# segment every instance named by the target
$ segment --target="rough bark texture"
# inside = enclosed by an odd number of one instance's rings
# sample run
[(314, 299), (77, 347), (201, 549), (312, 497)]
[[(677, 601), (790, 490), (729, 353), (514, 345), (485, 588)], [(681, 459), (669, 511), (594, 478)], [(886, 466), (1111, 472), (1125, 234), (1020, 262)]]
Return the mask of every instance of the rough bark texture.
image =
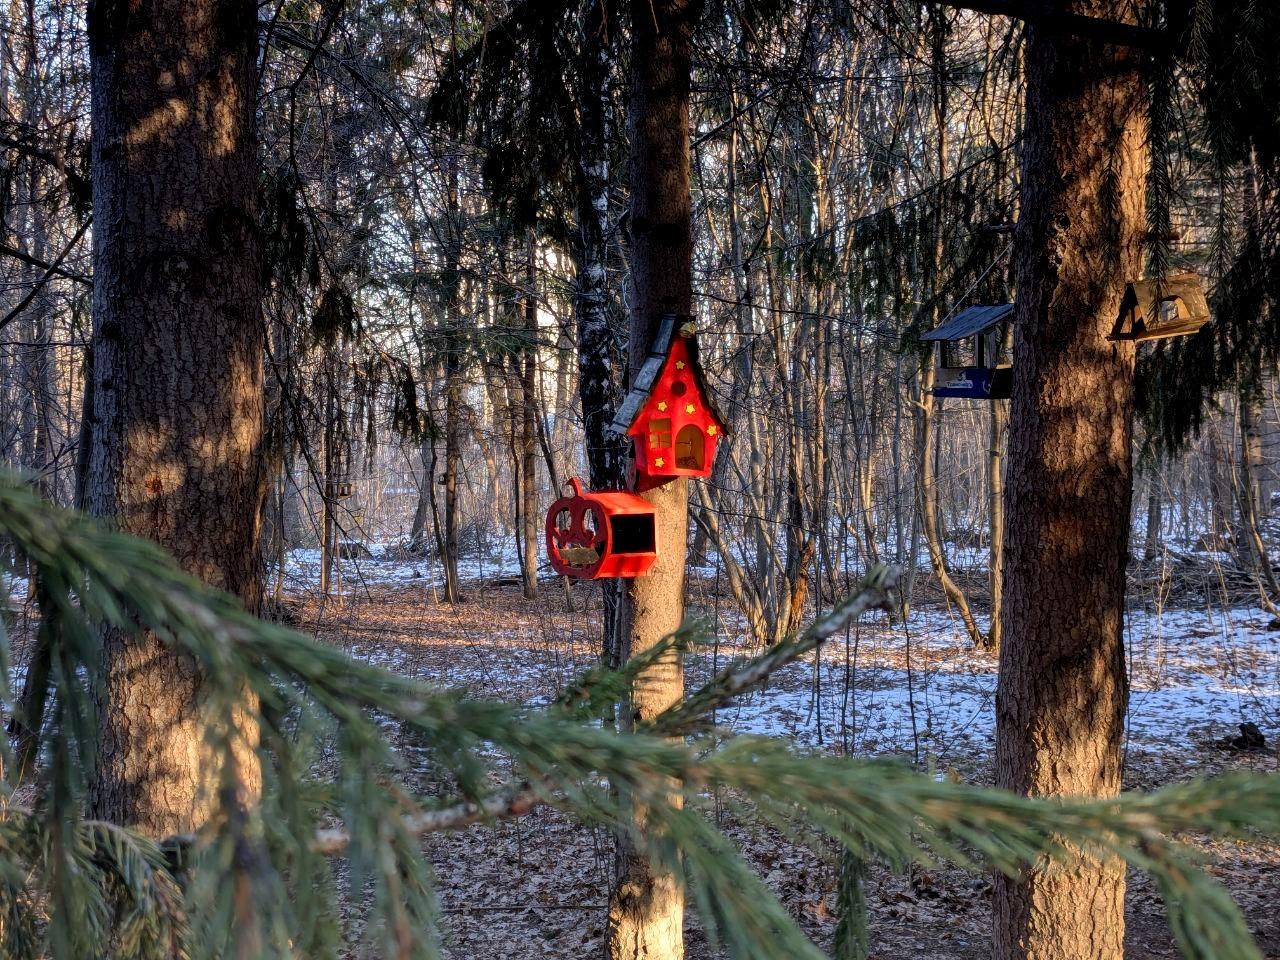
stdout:
[[(631, 150), (630, 371), (639, 371), (664, 312), (690, 313), (692, 296), (692, 234), (690, 184), (689, 106), (691, 34), (697, 15), (697, 0), (637, 0), (631, 7), (633, 30), (633, 69), (629, 111)], [(621, 617), (620, 635), (632, 655), (649, 648), (678, 627), (683, 619), (688, 515), (688, 483), (681, 479), (642, 494), (656, 507), (658, 560), (648, 575), (629, 582)], [(610, 900), (608, 950), (611, 960), (678, 960), (683, 957), (683, 893), (675, 877), (657, 872), (631, 849), (622, 849), (619, 856), (619, 878)], [(680, 660), (672, 655), (638, 680), (630, 705), (630, 722), (651, 718), (683, 696), (683, 675)], [(646, 811), (636, 809), (637, 822), (643, 827)]]
[[(94, 246), (94, 429), (87, 495), (91, 512), (168, 548), (186, 570), (258, 607), (260, 597), (258, 537), (262, 502), (263, 344), (255, 208), (258, 177), (255, 118), (256, 9), (249, 0), (158, 0), (145, 4), (95, 0), (87, 12), (92, 66)], [(108, 680), (99, 705), (101, 756), (90, 798), (93, 816), (136, 826), (155, 836), (187, 831), (201, 823), (209, 808), (208, 785), (217, 778), (202, 745), (200, 681), (194, 663), (170, 655), (153, 636), (132, 637), (112, 632), (103, 638)]]
[[(1120, 789), (1122, 732), (1127, 693), (1122, 637), (1126, 560), (1130, 520), (1133, 345), (1106, 341), (1127, 281), (1140, 275), (1146, 162), (1143, 88), (1137, 53), (1032, 28), (1028, 32), (1020, 219), (1015, 250), (1017, 305), (1006, 502), (1004, 633), (997, 698), (997, 775), (1000, 786), (1026, 794), (1108, 796)], [(1124, 875), (1121, 865), (1082, 859), (1063, 869), (1031, 872), (1023, 882), (997, 881), (994, 908), (994, 955), (998, 958), (1118, 958), (1122, 955)], [(1060, 10), (1120, 21), (1135, 14), (1127, 0), (1078, 0), (1058, 5)]]

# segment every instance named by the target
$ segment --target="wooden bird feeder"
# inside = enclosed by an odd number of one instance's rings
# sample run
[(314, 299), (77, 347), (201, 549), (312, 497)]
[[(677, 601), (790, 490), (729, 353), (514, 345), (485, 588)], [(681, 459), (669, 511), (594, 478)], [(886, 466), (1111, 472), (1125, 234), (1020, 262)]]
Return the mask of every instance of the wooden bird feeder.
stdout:
[(657, 560), (655, 507), (643, 499), (629, 492), (584, 492), (579, 480), (574, 478), (569, 481), (574, 494), (557, 499), (548, 510), (545, 527), (547, 554), (552, 567), (558, 574), (583, 579), (595, 579), (617, 577), (634, 578), (646, 574)]
[(1011, 395), (1012, 381), (1012, 365), (1004, 356), (1005, 332), (1013, 311), (1013, 304), (978, 305), (967, 308), (920, 338), (937, 344), (937, 363), (933, 396), (986, 400), (1008, 399)]
[(338, 499), (344, 499), (353, 496), (354, 492), (354, 483), (348, 480), (338, 480), (332, 482), (333, 498)]
[(680, 476), (705, 477), (710, 474), (718, 442), (727, 432), (726, 421), (713, 404), (698, 358), (693, 318), (665, 314), (654, 343), (610, 429), (633, 440), (634, 450), (631, 485), (636, 492), (652, 489)]
[(1211, 318), (1201, 278), (1193, 272), (1166, 277), (1162, 282), (1143, 280), (1127, 284), (1119, 315), (1108, 339), (1115, 341), (1129, 341), (1142, 342), (1189, 335), (1198, 332)]

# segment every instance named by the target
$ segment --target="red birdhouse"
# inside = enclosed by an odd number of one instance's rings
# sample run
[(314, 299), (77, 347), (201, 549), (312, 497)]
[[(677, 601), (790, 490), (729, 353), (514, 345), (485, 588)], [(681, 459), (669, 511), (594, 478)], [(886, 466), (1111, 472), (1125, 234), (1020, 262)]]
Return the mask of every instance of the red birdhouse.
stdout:
[(636, 378), (610, 429), (633, 439), (634, 451), (632, 487), (637, 491), (652, 489), (680, 476), (704, 477), (710, 474), (718, 442), (726, 434), (726, 422), (712, 402), (698, 359), (693, 318), (665, 315), (651, 351)]
[(548, 558), (555, 571), (562, 575), (584, 579), (643, 576), (657, 560), (656, 543), (655, 508), (642, 498), (626, 492), (585, 492), (576, 477), (570, 480), (574, 495), (560, 498), (550, 506), (545, 525)]

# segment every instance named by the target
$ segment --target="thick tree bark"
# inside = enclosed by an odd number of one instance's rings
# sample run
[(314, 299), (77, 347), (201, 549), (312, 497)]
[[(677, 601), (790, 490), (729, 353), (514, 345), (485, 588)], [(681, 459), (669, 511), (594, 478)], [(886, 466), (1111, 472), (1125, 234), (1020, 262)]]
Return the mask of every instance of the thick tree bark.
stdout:
[[(265, 488), (261, 446), (263, 431), (263, 332), (255, 208), (258, 179), (255, 115), (256, 7), (247, 0), (158, 0), (144, 5), (95, 0), (88, 11), (93, 113), (92, 165), (94, 221), (94, 425), (88, 488), (89, 509), (134, 535), (151, 538), (170, 550), (184, 568), (256, 609), (260, 600), (259, 523)], [(200, 678), (194, 662), (170, 654), (153, 635), (133, 636), (111, 631), (103, 638), (107, 679), (99, 703), (100, 759), (91, 788), (92, 815), (161, 836), (191, 830), (207, 817), (219, 775), (204, 747)]]
[[(1127, 693), (1122, 631), (1130, 517), (1133, 345), (1106, 341), (1127, 281), (1140, 273), (1146, 167), (1144, 86), (1138, 56), (1130, 51), (1032, 28), (1028, 28), (1020, 218), (1015, 243), (1016, 290), (1014, 369), (1006, 495), (1004, 634), (997, 699), (997, 778), (1000, 786), (1028, 795), (1111, 796), (1120, 789), (1123, 727)], [(1101, 960), (1122, 957), (1124, 874), (1121, 864), (1082, 858), (1059, 869), (1031, 871), (1022, 881), (997, 880), (994, 907), (994, 955), (998, 958)], [(1064, 12), (1123, 20), (1135, 14), (1128, 0), (1073, 0), (1057, 6)]]
[[(690, 314), (692, 310), (692, 234), (690, 180), (689, 103), (692, 30), (698, 16), (698, 0), (637, 0), (631, 5), (633, 68), (629, 108), (631, 154), (630, 371), (639, 371), (664, 313)], [(622, 608), (620, 634), (630, 656), (650, 648), (678, 627), (683, 620), (688, 516), (688, 483), (682, 478), (643, 494), (656, 508), (658, 560), (647, 576), (630, 580)], [(683, 892), (677, 877), (655, 871), (644, 858), (624, 844), (619, 856), (619, 875), (609, 907), (608, 953), (611, 960), (680, 960), (683, 956)], [(655, 716), (683, 696), (682, 664), (674, 652), (650, 669), (636, 682), (626, 721), (633, 723)], [(644, 828), (646, 810), (636, 809), (637, 823)]]

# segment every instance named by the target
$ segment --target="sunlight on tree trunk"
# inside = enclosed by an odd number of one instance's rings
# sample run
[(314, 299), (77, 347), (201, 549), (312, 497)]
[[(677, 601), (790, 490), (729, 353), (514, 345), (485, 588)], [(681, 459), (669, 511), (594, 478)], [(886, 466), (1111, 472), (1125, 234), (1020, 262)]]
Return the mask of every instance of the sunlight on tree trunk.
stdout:
[[(692, 303), (692, 235), (690, 182), (689, 99), (692, 26), (697, 20), (697, 3), (686, 0), (662, 0), (655, 5), (644, 2), (633, 3), (633, 66), (629, 119), (631, 138), (631, 295), (630, 371), (638, 372), (664, 313), (689, 314)], [(683, 620), (688, 516), (688, 482), (683, 478), (643, 494), (656, 508), (658, 561), (647, 576), (630, 581), (621, 614), (620, 636), (629, 657), (648, 649), (677, 628)], [(610, 960), (680, 960), (683, 956), (683, 892), (676, 877), (655, 871), (624, 842), (618, 854), (619, 874), (609, 907), (608, 952)], [(674, 651), (637, 680), (624, 725), (647, 721), (682, 698), (684, 677), (679, 657)], [(647, 817), (645, 809), (635, 809), (637, 826), (643, 830)]]
[[(1004, 630), (997, 701), (997, 779), (1000, 786), (1029, 795), (1111, 796), (1119, 790), (1127, 690), (1123, 640), (1125, 573), (1130, 525), (1133, 344), (1107, 342), (1127, 282), (1141, 271), (1147, 158), (1144, 89), (1138, 53), (1028, 28), (1020, 222), (1015, 242), (1016, 298), (1014, 368), (1006, 495)], [(1120, 863), (1082, 858), (1060, 869), (1031, 871), (1022, 882), (998, 879), (994, 904), (994, 955), (1001, 960), (1116, 960), (1123, 952), (1125, 870)], [(1122, 21), (1134, 14), (1130, 3), (1109, 1), (1066, 3), (1067, 9)]]
[[(100, 2), (90, 5), (88, 24), (92, 65), (94, 257), (94, 409), (96, 417), (87, 496), (92, 512), (167, 548), (189, 572), (240, 597), (251, 611), (260, 603), (258, 532), (265, 487), (261, 453), (263, 408), (263, 331), (256, 223), (257, 162), (255, 114), (256, 17), (254, 4), (162, 0), (140, 7)], [(132, 636), (113, 630), (103, 639), (108, 679), (99, 701), (101, 750), (91, 794), (92, 815), (161, 836), (191, 829), (204, 821), (218, 776), (205, 749), (199, 675), (192, 660), (171, 653), (152, 635)], [(251, 790), (257, 777), (252, 758), (242, 751), (240, 779)], [(255, 735), (244, 729), (246, 752)]]

